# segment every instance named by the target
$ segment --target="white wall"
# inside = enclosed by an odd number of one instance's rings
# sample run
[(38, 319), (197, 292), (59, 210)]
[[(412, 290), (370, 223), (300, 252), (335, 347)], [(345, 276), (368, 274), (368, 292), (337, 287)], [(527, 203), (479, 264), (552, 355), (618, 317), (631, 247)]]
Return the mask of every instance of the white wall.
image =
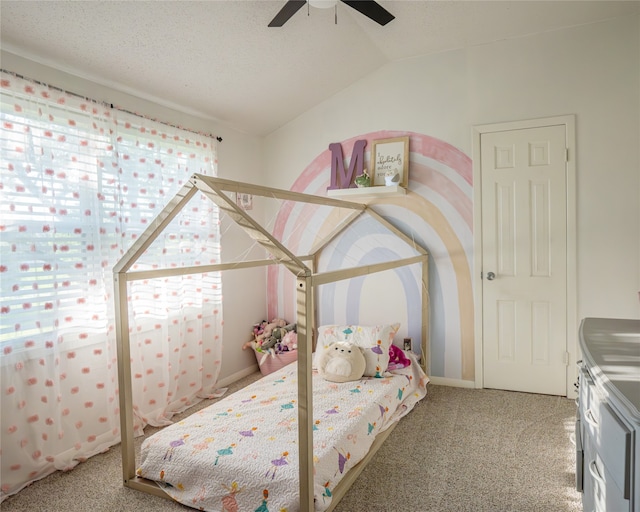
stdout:
[[(224, 321), (222, 366), (219, 378), (223, 383), (243, 375), (249, 367), (253, 367), (256, 363), (255, 357), (252, 351), (240, 349), (250, 338), (253, 323), (261, 321), (266, 313), (266, 279), (264, 267), (252, 269), (224, 271), (223, 276), (223, 313)], [(228, 129), (221, 129), (220, 133), (224, 141), (218, 145), (218, 175), (222, 178), (261, 184), (264, 177), (262, 158), (262, 138), (250, 137)], [(221, 224), (221, 233), (223, 256), (224, 262), (242, 259), (259, 259), (265, 257), (263, 254), (247, 257), (246, 251), (250, 248), (256, 249), (253, 243), (230, 219), (223, 217)], [(251, 213), (258, 219), (264, 218), (264, 213), (260, 201), (254, 198), (254, 208)]]
[(577, 230), (578, 317), (593, 316), (640, 318), (640, 108), (640, 17), (635, 16), (603, 22), (391, 63), (299, 117), (265, 138), (265, 151), (269, 180), (277, 186), (289, 187), (316, 156), (327, 149), (329, 143), (341, 141), (378, 130), (414, 131), (440, 139), (458, 148), (471, 157), (472, 126), (484, 124), (570, 114), (576, 114), (577, 144)]
[[(218, 173), (220, 177), (241, 181), (259, 182), (263, 179), (262, 158), (262, 138), (249, 136), (202, 118), (198, 118), (72, 75), (51, 67), (2, 51), (2, 68), (92, 99), (112, 103), (131, 111), (190, 129), (214, 134), (224, 139), (218, 146)], [(264, 269), (224, 272), (223, 277), (223, 310), (224, 320), (223, 343), (223, 358), (219, 380), (225, 380), (255, 364), (255, 357), (248, 351), (242, 352), (241, 345), (248, 340), (253, 322), (261, 320), (266, 311), (266, 285)], [(231, 260), (241, 253), (246, 245), (244, 234), (223, 223), (222, 228), (223, 261)]]

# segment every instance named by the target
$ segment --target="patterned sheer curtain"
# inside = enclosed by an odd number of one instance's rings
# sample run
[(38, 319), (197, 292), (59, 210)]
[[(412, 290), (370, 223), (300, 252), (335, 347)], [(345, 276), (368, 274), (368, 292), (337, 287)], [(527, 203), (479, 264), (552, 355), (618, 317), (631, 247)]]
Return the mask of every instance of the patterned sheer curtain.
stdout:
[[(1, 456), (1, 500), (56, 470), (65, 470), (119, 442), (120, 433), (112, 267), (168, 201), (194, 173), (216, 175), (216, 140), (117, 110), (2, 71), (1, 77), (0, 242)], [(212, 273), (137, 282), (129, 287), (134, 407), (138, 434), (146, 424), (165, 425), (171, 416), (215, 392), (221, 357), (220, 335), (222, 322), (220, 275)], [(190, 203), (140, 260), (137, 269), (220, 262), (218, 210), (204, 195)]]

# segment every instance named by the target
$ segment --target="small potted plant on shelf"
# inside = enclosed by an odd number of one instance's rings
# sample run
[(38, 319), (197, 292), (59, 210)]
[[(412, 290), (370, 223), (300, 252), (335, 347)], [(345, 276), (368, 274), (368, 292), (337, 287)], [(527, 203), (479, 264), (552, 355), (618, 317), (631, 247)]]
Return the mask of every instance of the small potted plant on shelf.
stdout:
[(360, 188), (370, 187), (371, 185), (371, 180), (369, 175), (365, 169), (363, 173), (355, 177), (354, 181), (357, 187)]

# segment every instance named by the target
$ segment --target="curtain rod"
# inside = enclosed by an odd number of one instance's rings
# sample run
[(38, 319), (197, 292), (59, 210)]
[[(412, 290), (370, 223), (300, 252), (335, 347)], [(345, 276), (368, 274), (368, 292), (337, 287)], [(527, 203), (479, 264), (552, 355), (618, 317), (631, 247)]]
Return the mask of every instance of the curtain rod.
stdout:
[(208, 133), (197, 131), (154, 118), (135, 112), (126, 109), (118, 106), (112, 103), (96, 100), (71, 91), (66, 90), (61, 88), (32, 78), (26, 77), (20, 74), (1, 68), (0, 71), (11, 75), (63, 93), (109, 108), (145, 119), (163, 124), (172, 128), (176, 128), (200, 135), (203, 135), (211, 138), (215, 138), (218, 142), (222, 142), (222, 137)]

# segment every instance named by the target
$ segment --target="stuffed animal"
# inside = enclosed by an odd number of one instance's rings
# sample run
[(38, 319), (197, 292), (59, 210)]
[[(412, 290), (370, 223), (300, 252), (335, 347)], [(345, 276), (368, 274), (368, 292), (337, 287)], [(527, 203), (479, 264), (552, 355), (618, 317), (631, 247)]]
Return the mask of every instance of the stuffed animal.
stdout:
[(411, 361), (405, 354), (403, 350), (396, 346), (392, 344), (389, 349), (389, 359), (388, 371), (404, 368), (410, 366)]
[(266, 320), (262, 320), (261, 322), (253, 325), (253, 331), (254, 340), (257, 340), (258, 337), (263, 335), (265, 327), (269, 324)]
[(365, 358), (361, 348), (346, 342), (336, 342), (319, 351), (317, 365), (320, 376), (329, 381), (334, 382), (344, 382), (358, 380), (363, 376), (366, 366)]
[(296, 329), (296, 323), (292, 323), (281, 326), (277, 325), (272, 328), (268, 334), (266, 328), (263, 336), (261, 345), (262, 349), (268, 349), (273, 347), (280, 342), (287, 333)]
[(260, 342), (261, 341), (270, 338), (272, 334), (273, 329), (286, 326), (287, 324), (286, 320), (279, 318), (275, 318), (270, 322), (263, 325), (261, 332), (256, 334), (256, 341)]
[(291, 351), (297, 349), (297, 333), (295, 329), (286, 333), (282, 339), (280, 343), (281, 346), (284, 351)]

